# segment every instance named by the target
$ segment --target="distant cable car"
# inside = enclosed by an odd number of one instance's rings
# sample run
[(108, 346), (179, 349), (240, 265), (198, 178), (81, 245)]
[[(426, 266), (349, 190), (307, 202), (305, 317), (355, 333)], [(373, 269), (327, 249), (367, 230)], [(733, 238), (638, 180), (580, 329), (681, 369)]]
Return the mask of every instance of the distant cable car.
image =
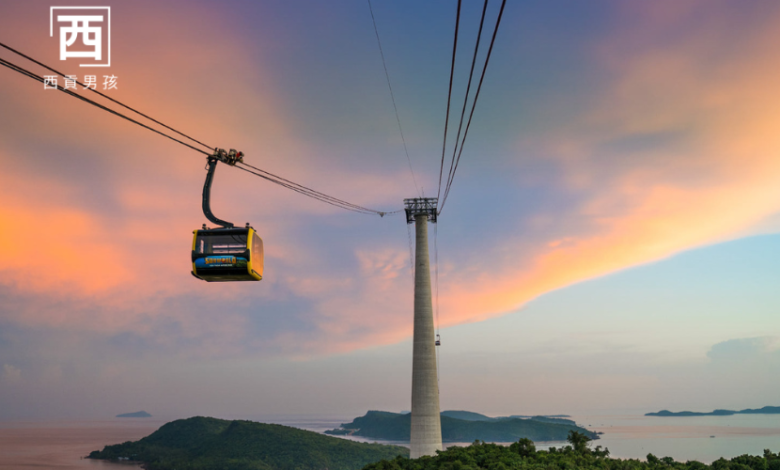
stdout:
[(229, 154), (222, 149), (216, 149), (214, 155), (208, 157), (208, 171), (203, 191), (203, 212), (208, 219), (222, 227), (210, 229), (203, 225), (203, 229), (193, 231), (192, 259), (192, 275), (198, 278), (210, 282), (247, 281), (262, 281), (264, 253), (262, 240), (248, 223), (245, 228), (236, 228), (232, 223), (216, 218), (210, 210), (210, 190), (217, 162), (222, 161), (232, 166), (242, 161), (243, 154), (231, 149)]
[(435, 346), (441, 346), (441, 344), (440, 335), (438, 334), (436, 335)]

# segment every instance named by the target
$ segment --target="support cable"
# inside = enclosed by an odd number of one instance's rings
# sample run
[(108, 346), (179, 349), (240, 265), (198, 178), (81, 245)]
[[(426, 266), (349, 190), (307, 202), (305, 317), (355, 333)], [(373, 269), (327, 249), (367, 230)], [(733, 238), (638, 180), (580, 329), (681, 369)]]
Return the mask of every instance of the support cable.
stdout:
[[(143, 113), (120, 102), (97, 90), (89, 87), (78, 81), (73, 80), (79, 85), (109, 100), (114, 103), (119, 105), (139, 115), (176, 133), (211, 150), (214, 148), (175, 129)], [(65, 78), (68, 77), (62, 73), (9, 46), (1, 42), (0, 41), (0, 46), (44, 68)]]
[[(343, 209), (366, 214), (375, 214), (381, 217), (402, 212), (403, 209), (387, 212), (366, 208), (325, 194), (245, 163), (239, 163), (244, 166), (236, 166), (236, 167), (301, 194)], [(149, 126), (80, 94), (76, 93), (57, 84), (51, 83), (43, 77), (22, 67), (0, 58), (0, 64), (23, 75), (63, 92), (86, 103), (96, 107), (183, 145), (206, 156), (212, 156), (211, 152), (204, 151), (190, 144)], [(38, 64), (48, 69), (53, 70), (37, 61), (0, 43), (4, 47)], [(159, 122), (137, 111), (132, 111), (157, 123)], [(127, 108), (132, 109), (110, 98), (108, 99)], [(200, 142), (185, 135), (185, 137), (205, 146)], [(162, 124), (165, 128), (173, 129)]]
[(439, 302), (438, 263), (438, 223), (434, 224), (434, 250), (435, 294), (435, 311), (436, 319), (435, 317), (436, 325), (435, 324), (436, 332), (436, 345), (440, 347), (435, 347), (437, 374), (437, 386), (440, 379), (440, 354), (441, 350), (440, 345), (440, 341)]
[(463, 148), (473, 116), (478, 98), (481, 90), (487, 68), (492, 52), (506, 3), (506, 0), (503, 0), (501, 6), (498, 16), (485, 62), (471, 109), (469, 117), (460, 146), (453, 170), (452, 176), (449, 181), (444, 194), (443, 199), (439, 205), (439, 214), (443, 209), (444, 203), (445, 203), (455, 175), (463, 149)]
[(236, 167), (274, 183), (304, 195), (335, 206), (344, 209), (367, 214), (374, 214), (382, 216), (395, 214), (403, 211), (403, 209), (387, 212), (367, 208), (347, 202), (312, 189), (266, 171), (249, 164), (241, 162), (236, 165)]
[[(178, 139), (162, 132), (103, 105), (77, 93), (73, 92), (58, 85), (54, 85), (59, 90), (78, 99), (108, 112), (151, 131), (181, 144), (206, 155), (212, 154), (204, 151)], [(0, 64), (7, 67), (44, 84), (48, 82), (45, 78), (0, 58)]]
[(436, 326), (436, 334), (438, 340), (439, 331), (440, 327), (439, 316), (439, 290), (438, 275), (439, 271), (438, 266), (438, 251), (437, 240), (438, 224), (434, 224), (434, 270), (435, 274), (434, 278), (435, 282), (435, 304)]
[(437, 192), (437, 200), (441, 193), (441, 184), (443, 173), (444, 160), (446, 147), (449, 116), (454, 72), (456, 52), (457, 48), (459, 24), (462, 0), (458, 0), (453, 49), (451, 64), (451, 72), (450, 76), (447, 106), (445, 121), (443, 144), (440, 168), (438, 191)]
[(467, 105), (469, 100), (470, 90), (474, 74), (475, 66), (478, 55), (479, 47), (481, 40), (486, 12), (488, 4), (488, 0), (485, 0), (484, 3), (480, 22), (471, 66), (466, 91), (465, 98), (463, 104), (454, 146), (448, 174), (446, 188), (448, 188), (454, 171), (454, 166), (459, 143)]
[(388, 71), (384, 55), (372, 6), (371, 0), (367, 0), (371, 16), (379, 50), (391, 98), (400, 135), (403, 145), (415, 189), (420, 197), (422, 197), (415, 175), (405, 139), (402, 129), (401, 123)]
[(407, 224), (408, 241), (409, 245), (410, 263), (410, 268), (412, 283), (413, 287), (415, 284), (415, 272), (414, 253), (411, 230), (411, 225)]

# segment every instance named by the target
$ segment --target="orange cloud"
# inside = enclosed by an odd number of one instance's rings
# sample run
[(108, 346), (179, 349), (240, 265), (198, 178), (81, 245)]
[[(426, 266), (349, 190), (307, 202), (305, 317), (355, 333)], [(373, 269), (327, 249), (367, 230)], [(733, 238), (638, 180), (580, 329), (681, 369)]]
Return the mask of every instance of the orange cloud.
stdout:
[[(63, 290), (75, 290), (74, 295), (89, 295), (133, 281), (132, 276), (124, 266), (124, 253), (107, 241), (112, 238), (110, 231), (100, 227), (90, 215), (79, 210), (48, 212), (42, 208), (37, 212), (15, 210), (7, 208), (0, 208), (0, 217), (16, 222), (14, 226), (6, 228), (0, 236), (0, 245), (8, 248), (3, 257), (3, 271), (11, 276), (18, 289), (40, 293), (46, 292), (54, 285), (60, 285)], [(41, 224), (44, 219), (47, 223)]]
[[(681, 251), (747, 234), (762, 220), (780, 211), (780, 132), (779, 91), (773, 82), (780, 70), (774, 46), (780, 38), (778, 15), (760, 19), (761, 28), (753, 29), (748, 39), (740, 37), (739, 47), (726, 55), (720, 47), (733, 39), (714, 18), (701, 28), (686, 24), (682, 40), (658, 45), (659, 31), (702, 11), (671, 7), (669, 2), (651, 2), (623, 14), (641, 16), (645, 21), (634, 31), (636, 20), (617, 23), (630, 25), (631, 30), (620, 28), (595, 51), (612, 75), (597, 101), (536, 143), (560, 161), (567, 187), (588, 193), (577, 212), (592, 222), (595, 228), (556, 239), (534, 252), (517, 257), (518, 269), (503, 269), (478, 281), (447, 275), (445, 301), (447, 324), (482, 319), (511, 310), (545, 292), (620, 269), (665, 258)], [(619, 140), (666, 134), (676, 136), (672, 141), (615, 152), (606, 145)]]

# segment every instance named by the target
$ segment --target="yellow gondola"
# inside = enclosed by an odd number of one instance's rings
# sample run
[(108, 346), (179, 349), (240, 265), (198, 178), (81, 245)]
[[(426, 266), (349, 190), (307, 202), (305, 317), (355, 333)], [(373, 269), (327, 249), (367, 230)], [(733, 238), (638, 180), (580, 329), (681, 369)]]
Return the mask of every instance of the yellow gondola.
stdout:
[(240, 281), (262, 281), (263, 269), (263, 242), (252, 227), (245, 228), (222, 228), (193, 231), (192, 264), (192, 274), (197, 278), (211, 282)]
[(210, 210), (210, 191), (215, 169), (218, 161), (233, 165), (242, 161), (243, 154), (231, 149), (229, 153), (216, 148), (214, 154), (208, 157), (208, 171), (203, 191), (203, 212), (208, 219), (222, 227), (210, 229), (204, 224), (202, 230), (193, 230), (193, 238), (191, 259), (192, 263), (192, 276), (210, 282), (247, 281), (262, 281), (264, 253), (262, 240), (248, 223), (245, 228), (236, 228), (232, 223), (216, 218)]

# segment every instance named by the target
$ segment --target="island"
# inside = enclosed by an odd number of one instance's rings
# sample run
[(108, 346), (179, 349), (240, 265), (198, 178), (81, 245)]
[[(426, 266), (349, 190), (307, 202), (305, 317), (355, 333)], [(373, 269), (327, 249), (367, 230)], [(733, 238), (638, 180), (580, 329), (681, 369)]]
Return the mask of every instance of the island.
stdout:
[(666, 417), (683, 417), (706, 416), (729, 416), (737, 414), (780, 414), (780, 406), (766, 406), (759, 409), (746, 409), (739, 411), (721, 409), (717, 409), (711, 412), (694, 412), (688, 411), (674, 412), (667, 410), (662, 410), (658, 412), (654, 412), (646, 413), (645, 416)]
[(408, 457), (409, 451), (406, 447), (363, 443), (327, 436), (315, 432), (279, 425), (240, 420), (231, 421), (207, 417), (194, 417), (169, 422), (150, 435), (138, 441), (106, 446), (101, 450), (91, 452), (87, 458), (114, 461), (131, 461), (142, 463), (147, 470), (200, 469), (280, 470), (358, 470), (371, 463), (385, 459), (390, 460), (397, 456)]
[(143, 418), (152, 417), (152, 415), (145, 411), (139, 411), (137, 412), (128, 413), (120, 414), (116, 415), (117, 418)]
[(530, 419), (538, 421), (548, 422), (576, 426), (576, 423), (570, 419), (563, 419), (570, 417), (566, 415), (512, 415), (504, 417), (489, 417), (480, 413), (458, 410), (450, 410), (446, 411), (442, 411), (440, 415), (470, 421), (489, 421), (493, 422), (508, 419)]
[[(591, 439), (598, 439), (598, 434), (576, 425), (573, 420), (543, 416), (527, 418), (509, 417), (492, 418), (478, 413), (463, 411), (443, 411), (441, 417), (442, 441), (447, 442), (471, 442), (477, 440), (489, 442), (514, 442), (522, 438), (538, 441), (564, 441), (571, 431), (579, 432)], [(356, 418), (351, 422), (342, 424), (340, 428), (324, 432), (333, 435), (351, 435), (391, 441), (410, 441), (411, 415), (408, 413), (395, 413), (383, 411), (369, 411), (366, 415)]]

